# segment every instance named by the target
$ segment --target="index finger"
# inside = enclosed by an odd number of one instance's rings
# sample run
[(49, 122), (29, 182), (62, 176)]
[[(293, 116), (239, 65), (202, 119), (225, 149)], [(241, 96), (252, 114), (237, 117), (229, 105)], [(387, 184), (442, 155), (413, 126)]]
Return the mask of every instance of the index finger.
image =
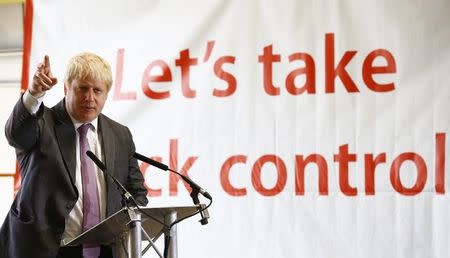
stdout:
[(49, 57), (48, 55), (45, 55), (44, 60), (44, 74), (51, 77), (52, 75), (51, 76), (51, 71)]
[(49, 57), (48, 55), (45, 55), (44, 60), (44, 64), (45, 68), (50, 68), (50, 64)]

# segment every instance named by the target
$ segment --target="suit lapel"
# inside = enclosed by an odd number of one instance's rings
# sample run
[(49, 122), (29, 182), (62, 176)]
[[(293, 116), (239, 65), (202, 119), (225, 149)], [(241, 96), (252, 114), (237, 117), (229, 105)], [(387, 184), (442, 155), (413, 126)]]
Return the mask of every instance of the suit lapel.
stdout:
[(104, 161), (108, 172), (114, 176), (116, 176), (114, 172), (115, 171), (114, 167), (115, 147), (116, 149), (115, 137), (108, 123), (108, 122), (102, 114), (101, 115), (100, 113), (98, 122), (99, 124), (99, 132), (101, 136), (102, 142), (102, 148), (104, 156)]
[[(100, 114), (98, 118), (99, 135), (101, 136), (102, 148), (104, 158), (104, 162), (106, 166), (108, 173), (115, 177), (117, 176), (115, 172), (114, 166), (115, 150), (116, 146), (115, 137), (109, 124), (106, 118), (101, 114)], [(106, 216), (112, 215), (112, 211), (116, 211), (110, 205), (115, 202), (114, 198), (113, 189), (115, 188), (115, 184), (110, 177), (105, 175), (107, 191)]]
[(76, 135), (75, 131), (74, 126), (70, 118), (65, 109), (64, 100), (56, 105), (53, 109), (57, 115), (57, 119), (54, 126), (55, 133), (59, 148), (63, 158), (64, 163), (69, 174), (70, 180), (75, 187), (76, 175), (76, 139)]

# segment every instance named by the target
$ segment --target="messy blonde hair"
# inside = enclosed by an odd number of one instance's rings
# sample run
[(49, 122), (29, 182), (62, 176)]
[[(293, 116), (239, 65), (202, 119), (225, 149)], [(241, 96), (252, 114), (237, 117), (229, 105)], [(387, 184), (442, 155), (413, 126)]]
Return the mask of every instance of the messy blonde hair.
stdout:
[(81, 80), (98, 80), (106, 84), (107, 90), (109, 91), (111, 87), (112, 83), (112, 75), (110, 66), (108, 62), (101, 57), (95, 54), (87, 52), (84, 52), (74, 56), (70, 59), (66, 70), (65, 81), (70, 85), (72, 81), (76, 79)]

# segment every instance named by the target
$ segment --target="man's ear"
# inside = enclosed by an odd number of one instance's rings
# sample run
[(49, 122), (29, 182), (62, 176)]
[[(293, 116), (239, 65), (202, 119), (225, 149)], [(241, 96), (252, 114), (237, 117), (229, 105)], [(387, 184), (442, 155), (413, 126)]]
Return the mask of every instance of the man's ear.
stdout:
[(68, 85), (67, 82), (64, 82), (64, 94), (66, 97), (68, 89)]

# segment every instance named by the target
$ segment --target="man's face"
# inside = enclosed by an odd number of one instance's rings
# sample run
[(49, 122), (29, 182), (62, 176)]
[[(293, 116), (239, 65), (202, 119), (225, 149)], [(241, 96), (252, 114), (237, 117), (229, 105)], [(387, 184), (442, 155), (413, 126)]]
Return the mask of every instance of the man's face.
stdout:
[(89, 80), (81, 80), (75, 79), (69, 85), (66, 81), (64, 89), (65, 93), (66, 108), (68, 112), (73, 118), (79, 122), (83, 123), (87, 123), (92, 121), (99, 115), (102, 110), (104, 105), (107, 98), (108, 91), (106, 85), (100, 81), (88, 79)]

